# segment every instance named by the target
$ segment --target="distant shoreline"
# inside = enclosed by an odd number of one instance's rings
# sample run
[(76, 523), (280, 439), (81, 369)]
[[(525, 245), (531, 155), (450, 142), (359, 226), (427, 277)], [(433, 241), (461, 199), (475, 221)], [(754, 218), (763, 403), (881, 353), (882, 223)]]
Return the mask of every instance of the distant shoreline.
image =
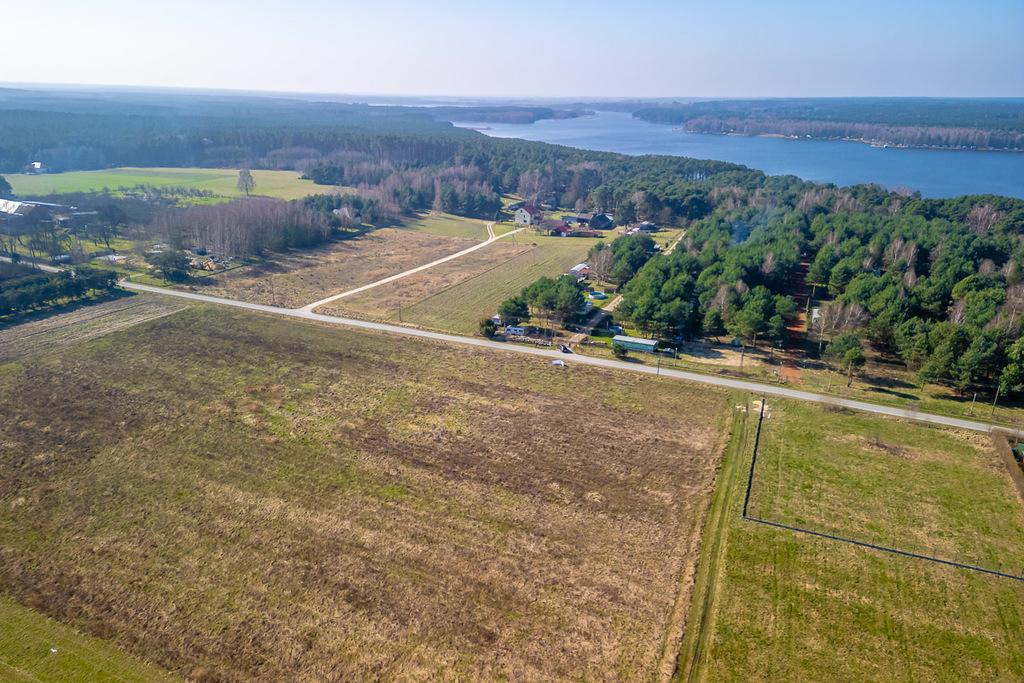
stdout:
[(890, 143), (865, 138), (839, 137), (800, 136), (777, 133), (764, 133), (750, 134), (735, 132), (712, 132), (688, 130), (680, 126), (674, 126), (672, 130), (688, 134), (737, 137), (749, 138), (754, 137), (782, 139), (796, 141), (828, 141), (857, 142), (881, 149), (889, 148), (898, 149), (908, 149), (942, 151), (975, 152), (1001, 152), (1013, 154), (1024, 153), (1024, 149), (1018, 148), (1007, 148), (924, 145), (914, 145), (902, 143)]

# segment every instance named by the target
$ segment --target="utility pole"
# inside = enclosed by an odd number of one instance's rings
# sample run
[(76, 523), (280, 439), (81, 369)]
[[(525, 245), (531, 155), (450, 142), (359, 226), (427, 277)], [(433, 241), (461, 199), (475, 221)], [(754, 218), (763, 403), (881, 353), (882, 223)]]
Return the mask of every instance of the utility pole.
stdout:
[(997, 388), (995, 396), (992, 407), (991, 415), (993, 418), (995, 412), (998, 399), (1000, 394), (1001, 386), (1000, 384), (997, 384)]
[(974, 392), (972, 400), (972, 402), (970, 410), (970, 415), (973, 416), (974, 414), (975, 407), (977, 396), (977, 392)]

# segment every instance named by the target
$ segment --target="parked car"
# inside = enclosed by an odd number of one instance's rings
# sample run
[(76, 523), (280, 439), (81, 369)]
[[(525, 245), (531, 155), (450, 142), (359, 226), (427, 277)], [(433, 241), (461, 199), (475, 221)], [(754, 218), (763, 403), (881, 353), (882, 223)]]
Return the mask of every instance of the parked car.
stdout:
[(562, 353), (570, 354), (573, 353), (571, 349), (568, 346), (564, 344), (560, 344), (559, 348)]

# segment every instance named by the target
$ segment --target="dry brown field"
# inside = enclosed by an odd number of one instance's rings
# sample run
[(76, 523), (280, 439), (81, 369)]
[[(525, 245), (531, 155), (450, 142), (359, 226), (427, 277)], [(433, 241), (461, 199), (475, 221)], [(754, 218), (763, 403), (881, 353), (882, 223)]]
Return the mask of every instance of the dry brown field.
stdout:
[(681, 639), (702, 524), (716, 473), (731, 405), (726, 394), (673, 381), (575, 366), (556, 368), (541, 360), (204, 306), (193, 307), (131, 328), (51, 349), (24, 349), (0, 368), (0, 593), (174, 673), (200, 680), (655, 680), (669, 672)]

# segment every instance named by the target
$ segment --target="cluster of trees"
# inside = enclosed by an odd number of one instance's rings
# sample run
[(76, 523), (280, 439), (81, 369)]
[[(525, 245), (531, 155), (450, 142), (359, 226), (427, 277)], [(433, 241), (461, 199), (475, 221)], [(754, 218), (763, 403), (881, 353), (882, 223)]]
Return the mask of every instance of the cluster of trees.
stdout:
[(1005, 101), (892, 98), (840, 99), (791, 99), (700, 102), (640, 108), (633, 115), (650, 122), (680, 125), (693, 132), (712, 133), (768, 134), (831, 139), (857, 139), (879, 144), (919, 147), (1024, 150), (1024, 120), (1019, 103)]
[(0, 280), (0, 316), (16, 315), (47, 308), (114, 290), (117, 280), (116, 272), (86, 268), (77, 268), (56, 273), (35, 274)]
[(286, 201), (268, 198), (252, 197), (215, 205), (201, 205), (184, 208), (167, 209), (156, 216), (150, 226), (154, 234), (163, 236), (177, 247), (201, 246), (223, 256), (231, 257), (256, 255), (271, 251), (315, 246), (326, 241), (331, 235), (330, 221), (324, 213), (310, 208), (301, 201)]
[(589, 250), (588, 263), (595, 278), (601, 281), (614, 282), (621, 286), (630, 280), (637, 272), (656, 252), (656, 244), (649, 235), (638, 233), (630, 235), (625, 235), (614, 240), (609, 244), (601, 241)]
[(541, 277), (523, 289), (521, 293), (503, 302), (498, 311), (505, 323), (514, 325), (531, 318), (545, 319), (559, 324), (563, 324), (578, 314), (584, 303), (584, 288), (575, 277), (564, 275), (557, 278)]

